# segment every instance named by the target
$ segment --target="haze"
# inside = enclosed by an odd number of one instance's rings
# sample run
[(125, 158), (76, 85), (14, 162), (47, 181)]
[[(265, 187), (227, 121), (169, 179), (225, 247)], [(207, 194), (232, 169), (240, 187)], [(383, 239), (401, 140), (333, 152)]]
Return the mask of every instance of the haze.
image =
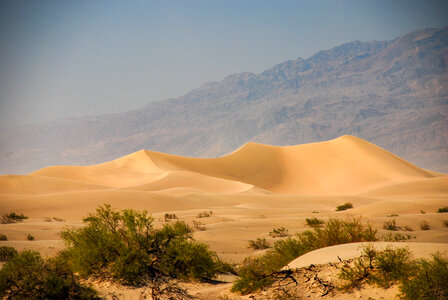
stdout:
[(150, 102), (178, 96), (209, 81), (219, 80), (230, 74), (245, 71), (257, 73), (280, 62), (300, 56), (305, 58), (320, 50), (354, 40), (387, 40), (414, 30), (430, 27), (442, 27), (447, 25), (448, 2), (442, 1), (286, 1), (277, 2), (245, 1), (175, 1), (165, 2), (143, 1), (126, 2), (122, 1), (38, 1), (1, 1), (0, 9), (0, 127), (42, 122), (73, 116), (104, 114), (129, 110), (141, 107)]

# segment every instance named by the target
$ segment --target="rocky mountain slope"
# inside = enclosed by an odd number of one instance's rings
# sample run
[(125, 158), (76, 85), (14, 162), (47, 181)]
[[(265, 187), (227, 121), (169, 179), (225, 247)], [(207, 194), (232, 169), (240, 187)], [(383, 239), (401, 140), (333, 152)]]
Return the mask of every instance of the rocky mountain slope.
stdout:
[(292, 145), (327, 140), (346, 134), (355, 135), (374, 143), (422, 167), (438, 171), (448, 172), (448, 27), (440, 29), (426, 29), (410, 33), (390, 41), (352, 42), (319, 52), (307, 59), (299, 58), (279, 64), (259, 74), (241, 73), (232, 75), (219, 82), (210, 82), (178, 98), (151, 103), (140, 109), (118, 114), (67, 119), (42, 124), (0, 129), (0, 173), (21, 173), (56, 164), (91, 164), (109, 160), (142, 149), (147, 149), (186, 156), (215, 157), (228, 153), (248, 141), (279, 145)]

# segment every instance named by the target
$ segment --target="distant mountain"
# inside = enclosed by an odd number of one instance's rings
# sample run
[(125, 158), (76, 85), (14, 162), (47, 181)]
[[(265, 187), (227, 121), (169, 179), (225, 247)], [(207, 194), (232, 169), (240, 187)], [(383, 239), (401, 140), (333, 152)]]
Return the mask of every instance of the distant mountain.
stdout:
[(147, 149), (186, 156), (215, 157), (229, 152), (249, 141), (279, 145), (292, 145), (327, 140), (346, 134), (355, 135), (374, 143), (422, 167), (448, 173), (448, 27), (440, 29), (426, 29), (410, 33), (390, 41), (352, 42), (319, 52), (307, 59), (299, 58), (279, 64), (259, 74), (241, 73), (232, 75), (219, 82), (210, 82), (178, 98), (151, 103), (140, 109), (118, 114), (67, 119), (59, 121), (0, 130), (0, 173), (21, 173), (56, 164), (90, 164), (110, 160), (141, 149)]

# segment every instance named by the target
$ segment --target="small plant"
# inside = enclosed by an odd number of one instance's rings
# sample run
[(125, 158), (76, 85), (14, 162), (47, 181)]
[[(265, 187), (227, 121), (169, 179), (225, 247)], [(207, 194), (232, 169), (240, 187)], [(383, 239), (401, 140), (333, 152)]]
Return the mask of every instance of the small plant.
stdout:
[(426, 214), (426, 212), (422, 210), (420, 210), (421, 215), (422, 214)]
[(270, 236), (274, 238), (281, 237), (285, 237), (289, 236), (288, 229), (282, 227), (280, 228), (274, 228), (269, 234)]
[(7, 241), (8, 239), (6, 235), (5, 234), (1, 234), (0, 232), (0, 241)]
[(448, 220), (443, 220), (443, 225), (448, 228)]
[(398, 217), (398, 214), (390, 214), (388, 215), (386, 216), (388, 217)]
[(210, 211), (206, 212), (208, 211), (204, 211), (198, 214), (197, 217), (198, 218), (207, 218), (212, 216), (213, 215), (213, 211), (211, 209)]
[(27, 240), (31, 241), (35, 240), (35, 237), (29, 233), (27, 235)]
[(28, 219), (28, 217), (23, 215), (24, 214), (16, 214), (15, 212), (11, 212), (11, 213), (3, 215), (0, 222), (2, 224), (8, 224), (20, 222), (24, 220), (24, 219)]
[(318, 213), (319, 213), (319, 211), (312, 211), (312, 213), (315, 213), (313, 214)]
[(430, 223), (425, 220), (423, 220), (422, 222), (421, 220), (420, 227), (423, 230), (430, 230), (431, 228)]
[(248, 248), (251, 248), (255, 250), (260, 250), (270, 248), (270, 246), (266, 239), (264, 238), (258, 238), (255, 240), (249, 240), (249, 244)]
[(306, 218), (306, 225), (310, 226), (311, 227), (318, 227), (325, 223), (324, 221), (315, 217), (311, 218)]
[(437, 210), (437, 213), (444, 213), (448, 212), (448, 206), (444, 206), (446, 207), (442, 207)]
[(413, 238), (415, 238), (416, 237), (409, 234), (407, 234), (405, 235), (401, 233), (397, 233), (391, 234), (393, 233), (389, 233), (385, 235), (382, 235), (382, 240), (386, 241), (387, 242), (400, 242), (412, 239)]
[(165, 221), (173, 220), (174, 219), (178, 219), (176, 215), (177, 214), (174, 214), (166, 213), (164, 216)]
[(400, 227), (396, 225), (396, 221), (397, 220), (394, 219), (384, 222), (383, 227), (386, 231), (387, 230), (396, 231), (401, 229)]
[[(9, 260), (13, 257), (18, 253), (16, 249), (12, 247), (6, 246), (0, 246), (0, 262), (5, 262)], [(1, 292), (0, 294), (1, 296)]]
[(343, 204), (336, 207), (336, 211), (344, 211), (348, 209), (352, 209), (353, 208), (353, 204), (351, 202), (347, 202)]
[(199, 221), (193, 220), (193, 225), (195, 229), (202, 231), (206, 230), (206, 227), (204, 223)]
[(53, 221), (54, 219), (55, 221), (59, 222), (66, 221), (64, 219), (56, 217), (53, 217)]
[(408, 226), (404, 226), (404, 228), (402, 228), (406, 231), (414, 231), (414, 229), (412, 227)]
[(52, 222), (52, 219), (49, 217), (44, 217), (43, 220), (45, 222)]

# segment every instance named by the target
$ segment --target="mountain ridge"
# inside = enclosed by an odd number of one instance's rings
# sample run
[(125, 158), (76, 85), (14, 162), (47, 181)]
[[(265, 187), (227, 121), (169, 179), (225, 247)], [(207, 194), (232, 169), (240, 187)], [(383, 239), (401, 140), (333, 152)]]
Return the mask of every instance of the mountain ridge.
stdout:
[(248, 73), (231, 74), (219, 82), (210, 82), (179, 97), (151, 103), (139, 109), (117, 114), (66, 119), (47, 123), (0, 130), (0, 153), (0, 169), (2, 173), (24, 173), (47, 165), (64, 164), (90, 164), (108, 160), (141, 149), (146, 149), (188, 156), (215, 157), (228, 153), (248, 141), (284, 146), (328, 140), (344, 134), (357, 135), (425, 168), (448, 172), (448, 77), (447, 73), (448, 27), (440, 29), (426, 29), (410, 33), (390, 41), (352, 42), (319, 52), (307, 59), (299, 58), (278, 64), (258, 74)]

